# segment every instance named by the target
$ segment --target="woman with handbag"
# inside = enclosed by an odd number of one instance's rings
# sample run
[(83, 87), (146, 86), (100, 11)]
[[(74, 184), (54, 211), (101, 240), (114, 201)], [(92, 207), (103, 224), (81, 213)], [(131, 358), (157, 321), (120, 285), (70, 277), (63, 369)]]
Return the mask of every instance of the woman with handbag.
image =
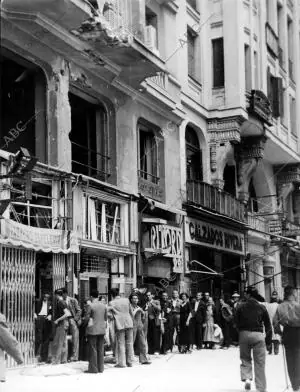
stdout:
[(215, 349), (215, 345), (216, 341), (214, 334), (215, 328), (214, 328), (216, 316), (216, 310), (213, 299), (209, 297), (206, 309), (206, 319), (204, 325), (203, 324), (204, 330), (204, 339), (203, 337), (204, 344), (204, 348), (206, 348)]

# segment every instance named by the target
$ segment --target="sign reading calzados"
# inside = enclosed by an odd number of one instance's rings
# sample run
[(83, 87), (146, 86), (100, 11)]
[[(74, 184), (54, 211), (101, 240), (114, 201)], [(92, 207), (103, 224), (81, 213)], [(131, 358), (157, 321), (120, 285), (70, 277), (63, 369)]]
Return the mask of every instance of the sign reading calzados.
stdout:
[(221, 250), (241, 255), (245, 254), (244, 234), (228, 229), (212, 224), (197, 220), (186, 218), (185, 228), (186, 230), (186, 242), (199, 245), (202, 245), (213, 248), (217, 250)]

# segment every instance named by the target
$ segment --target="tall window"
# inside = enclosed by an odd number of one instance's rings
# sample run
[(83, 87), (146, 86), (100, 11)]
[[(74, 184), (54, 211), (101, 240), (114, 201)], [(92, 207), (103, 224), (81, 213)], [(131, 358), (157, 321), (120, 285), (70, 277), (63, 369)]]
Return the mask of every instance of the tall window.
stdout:
[(275, 77), (271, 74), (270, 69), (268, 66), (267, 72), (268, 94), (268, 98), (270, 101), (272, 109), (272, 113), (273, 117), (277, 118), (279, 117), (284, 118), (284, 91), (283, 87), (282, 78), (280, 77)]
[(293, 27), (293, 23), (289, 18), (288, 20), (288, 59), (289, 65), (288, 63), (289, 76), (291, 80), (294, 80), (294, 66), (293, 62), (294, 56), (294, 46)]
[(71, 124), (72, 128), (69, 136), (72, 144), (72, 171), (78, 173), (97, 178), (104, 181), (108, 180), (109, 174), (109, 158), (106, 154), (106, 111), (102, 106), (93, 104), (71, 93), (70, 92), (69, 98), (71, 109)]
[(1, 141), (0, 148), (4, 149), (12, 153), (16, 153), (20, 147), (24, 147), (28, 149), (31, 155), (36, 156), (40, 162), (46, 162), (47, 141), (46, 112), (46, 81), (41, 70), (22, 59), (16, 61), (15, 57), (10, 52), (6, 52), (3, 48), (1, 59), (0, 83), (1, 97), (0, 122), (0, 137)]
[(254, 53), (254, 70), (255, 84), (254, 88), (258, 90), (259, 90), (259, 69), (258, 54), (255, 50)]
[(197, 0), (187, 0), (187, 4), (191, 6), (193, 9), (197, 10)]
[(145, 24), (145, 43), (148, 48), (155, 52), (158, 52), (158, 20), (157, 16), (150, 8), (146, 7), (145, 16), (146, 17)]
[(291, 132), (293, 135), (297, 136), (296, 119), (296, 102), (295, 98), (290, 95), (289, 97), (290, 115), (290, 124)]
[(196, 55), (195, 57), (196, 50), (195, 52), (196, 35), (189, 29), (187, 29), (187, 40), (188, 60), (188, 75), (193, 78), (195, 78), (196, 64), (195, 65), (196, 59)]
[(157, 144), (157, 140), (155, 136), (155, 132), (149, 128), (145, 126), (140, 124), (139, 127), (139, 176), (144, 179), (154, 183), (158, 184), (159, 180), (158, 169), (158, 154), (157, 152), (158, 148)]
[(202, 153), (200, 148), (199, 141), (196, 131), (192, 128), (188, 126), (186, 129), (185, 139), (186, 141), (186, 157), (187, 161), (186, 165), (187, 173), (187, 180), (203, 181)]
[(213, 59), (212, 57), (213, 65), (213, 87), (216, 88), (224, 87), (224, 51), (223, 38), (220, 38), (212, 40), (212, 49)]
[(251, 91), (251, 51), (249, 45), (245, 45), (244, 47), (245, 65), (245, 90), (247, 91)]

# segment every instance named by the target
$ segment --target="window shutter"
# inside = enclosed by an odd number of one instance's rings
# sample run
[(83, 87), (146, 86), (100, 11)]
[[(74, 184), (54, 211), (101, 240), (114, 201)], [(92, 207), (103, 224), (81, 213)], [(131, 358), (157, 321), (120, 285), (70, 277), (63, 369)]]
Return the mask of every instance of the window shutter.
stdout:
[(195, 37), (190, 33), (192, 32), (187, 31), (187, 38), (188, 56), (188, 75), (192, 77), (196, 76), (195, 75)]
[(272, 103), (273, 100), (272, 95), (272, 85), (271, 78), (270, 67), (268, 67), (267, 70), (267, 95), (270, 102)]
[(283, 82), (282, 78), (278, 78), (278, 83), (279, 101), (279, 113), (281, 118), (284, 118), (284, 95)]

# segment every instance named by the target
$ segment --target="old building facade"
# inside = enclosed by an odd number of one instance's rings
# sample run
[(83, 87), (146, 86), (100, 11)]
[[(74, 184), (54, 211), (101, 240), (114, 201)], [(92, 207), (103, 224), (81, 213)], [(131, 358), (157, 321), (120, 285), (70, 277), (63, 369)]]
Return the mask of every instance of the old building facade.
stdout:
[[(0, 276), (1, 308), (14, 323), (15, 334), (21, 338), (24, 351), (28, 352), (27, 363), (34, 361), (33, 301), (44, 293), (66, 285), (82, 302), (93, 288), (106, 297), (114, 286), (126, 295), (136, 286), (171, 292), (174, 287), (192, 294), (198, 290), (211, 292), (216, 296), (242, 289), (246, 284), (256, 284), (267, 299), (273, 289), (280, 290), (288, 282), (300, 287), (299, 259), (297, 245), (300, 220), (299, 184), (300, 180), (299, 157), (299, 48), (298, 5), (296, 0), (267, 1), (207, 0), (172, 1), (162, 0), (80, 0), (48, 1), (10, 0), (1, 4), (1, 168), (1, 259)], [(28, 170), (22, 166), (31, 163), (32, 156), (37, 159)]]

